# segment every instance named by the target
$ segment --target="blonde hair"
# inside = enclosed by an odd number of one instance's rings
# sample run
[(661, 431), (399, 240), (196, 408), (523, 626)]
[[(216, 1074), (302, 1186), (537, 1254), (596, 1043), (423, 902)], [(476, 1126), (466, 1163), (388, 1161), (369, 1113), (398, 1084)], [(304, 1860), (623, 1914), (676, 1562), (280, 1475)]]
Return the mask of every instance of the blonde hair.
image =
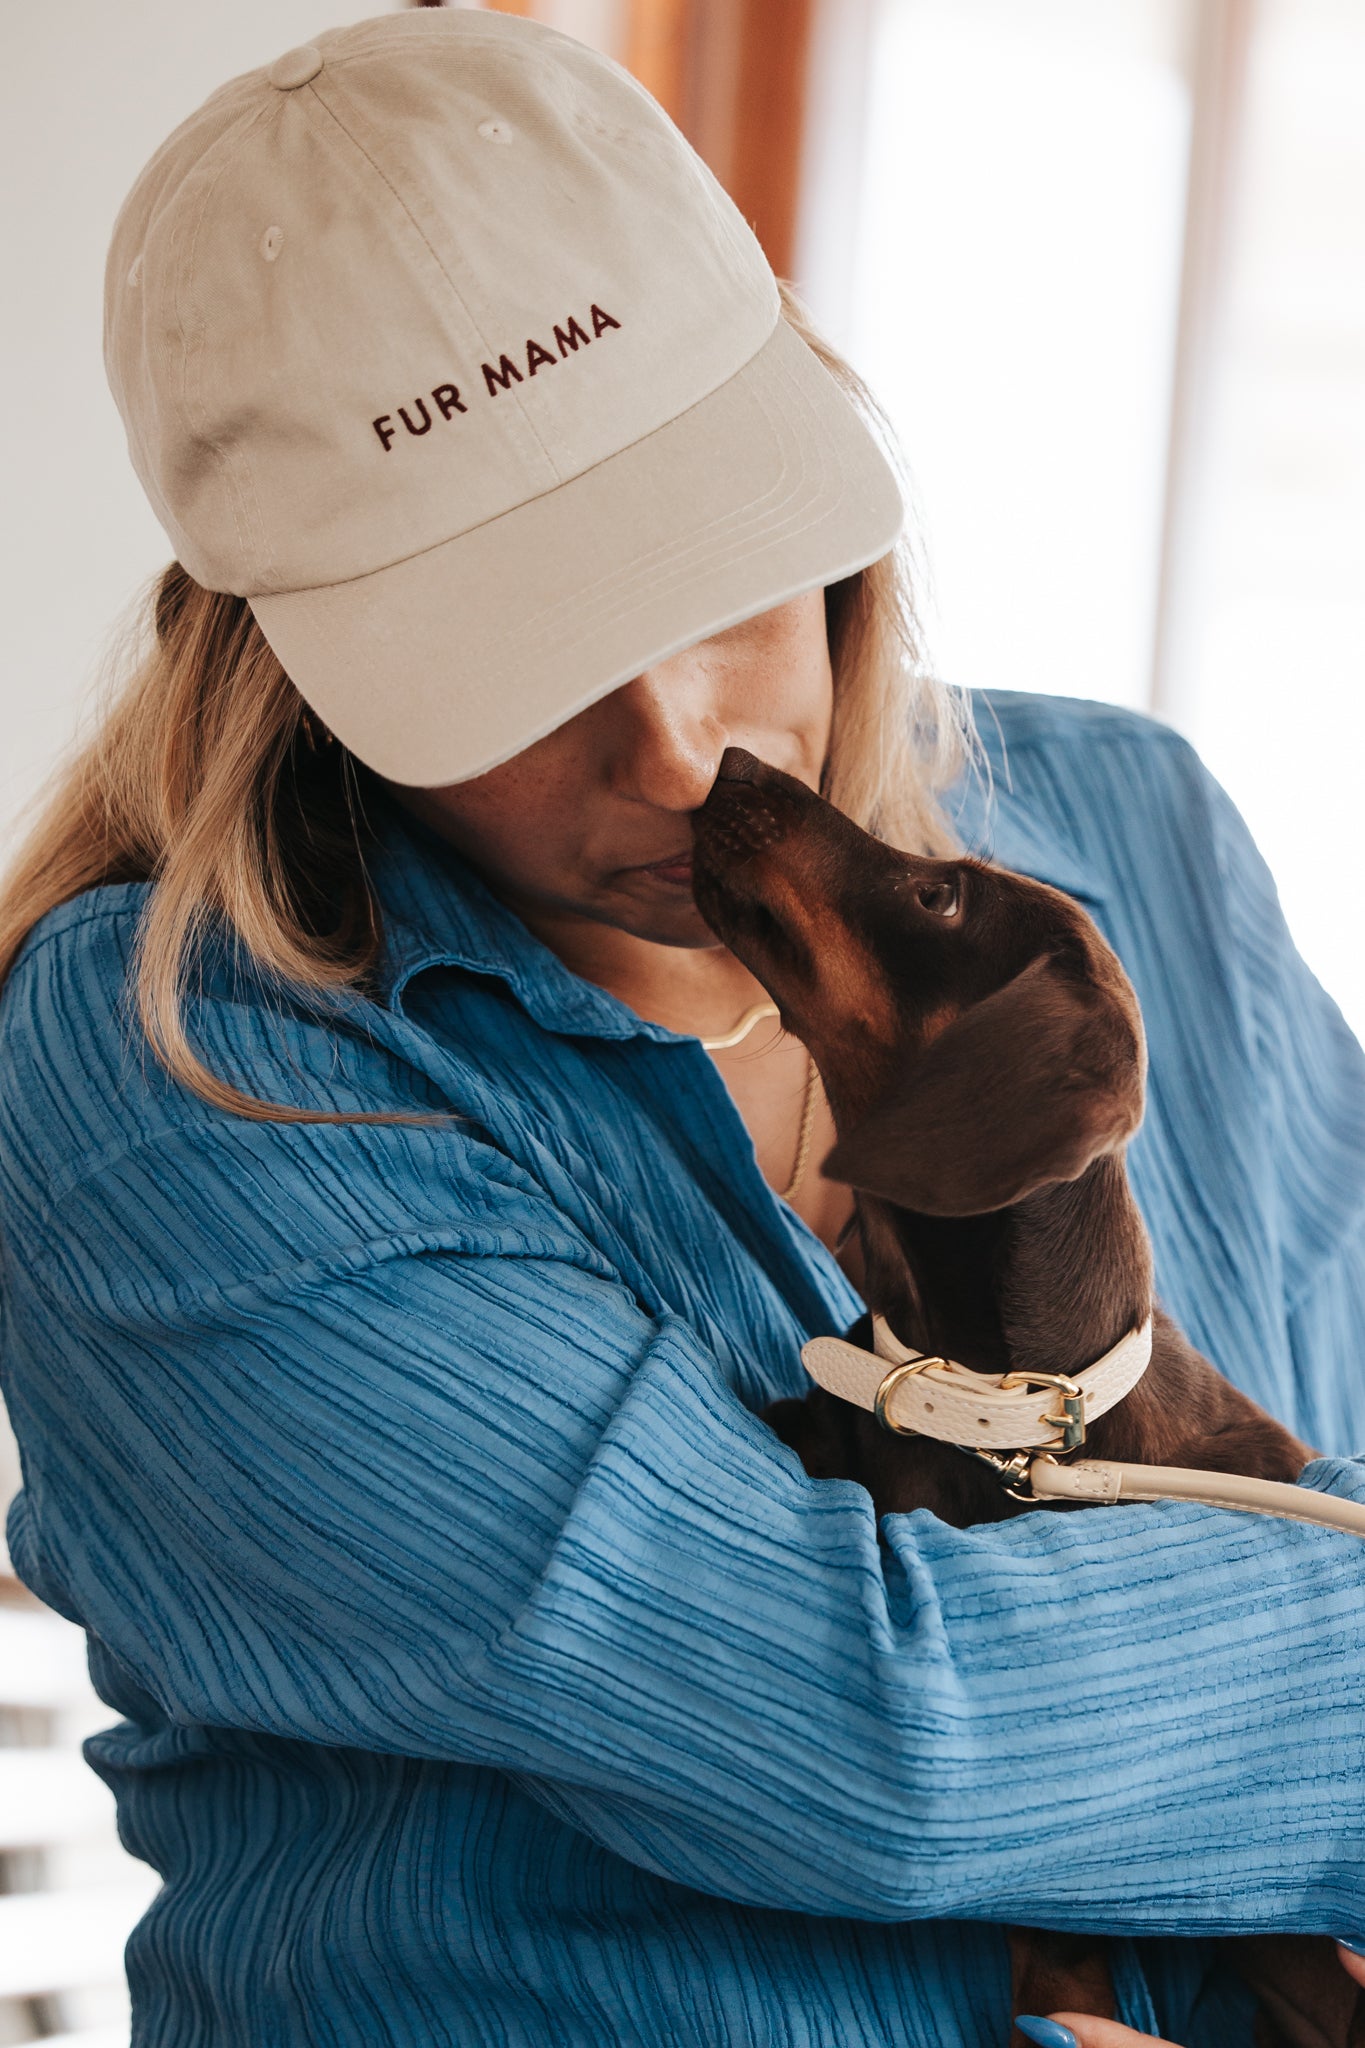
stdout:
[[(268, 646), (244, 598), (205, 590), (175, 561), (148, 589), (126, 677), (93, 736), (57, 775), (0, 894), (0, 986), (28, 934), (49, 910), (102, 883), (151, 881), (135, 962), (137, 1008), (147, 1041), (171, 1076), (211, 1104), (244, 1117), (297, 1122), (392, 1121), (391, 1115), (347, 1115), (261, 1101), (211, 1072), (193, 1049), (186, 1021), (187, 986), (200, 943), (219, 931), (268, 979), (317, 1000), (370, 983), (382, 940), (382, 912), (365, 872), (364, 771), (338, 742), (321, 743), (303, 700)], [(909, 540), (825, 592), (835, 700), (824, 794), (864, 827), (909, 850), (947, 854), (954, 843), (937, 799), (972, 754), (971, 722), (962, 702), (924, 669), (912, 594)], [(896, 461), (890, 426), (857, 374), (821, 337), (789, 286), (782, 284), (783, 315), (824, 363)]]

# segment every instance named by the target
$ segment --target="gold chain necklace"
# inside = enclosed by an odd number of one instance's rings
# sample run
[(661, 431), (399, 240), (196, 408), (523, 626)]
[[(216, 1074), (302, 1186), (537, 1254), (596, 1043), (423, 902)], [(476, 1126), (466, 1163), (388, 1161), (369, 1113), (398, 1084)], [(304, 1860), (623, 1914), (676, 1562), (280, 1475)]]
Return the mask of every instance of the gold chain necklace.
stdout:
[[(808, 1163), (819, 1082), (818, 1071), (813, 1057), (809, 1057), (802, 1113), (792, 1177), (780, 1198), (790, 1204), (802, 1185)], [(727, 1050), (742, 1042), (761, 1021), (779, 1016), (778, 1007), (770, 1001), (758, 1003), (745, 1012), (730, 1031), (713, 1037), (701, 1037), (700, 1044), (709, 1051)]]
[(809, 1157), (813, 1130), (813, 1124), (819, 1086), (819, 1076), (814, 1057), (809, 1058), (802, 1115), (792, 1179), (782, 1194), (782, 1199), (790, 1203), (802, 1185)]

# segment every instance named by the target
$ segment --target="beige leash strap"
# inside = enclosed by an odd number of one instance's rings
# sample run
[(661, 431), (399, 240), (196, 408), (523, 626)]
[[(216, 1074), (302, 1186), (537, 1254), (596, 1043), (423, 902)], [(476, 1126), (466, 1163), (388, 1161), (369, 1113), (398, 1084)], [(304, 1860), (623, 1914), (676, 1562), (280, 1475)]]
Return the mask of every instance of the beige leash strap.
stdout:
[(1046, 1456), (1033, 1459), (1028, 1474), (1035, 1499), (1105, 1504), (1173, 1499), (1296, 1520), (1365, 1537), (1365, 1504), (1283, 1482), (1274, 1482), (1241, 1475), (1093, 1460), (1062, 1464)]

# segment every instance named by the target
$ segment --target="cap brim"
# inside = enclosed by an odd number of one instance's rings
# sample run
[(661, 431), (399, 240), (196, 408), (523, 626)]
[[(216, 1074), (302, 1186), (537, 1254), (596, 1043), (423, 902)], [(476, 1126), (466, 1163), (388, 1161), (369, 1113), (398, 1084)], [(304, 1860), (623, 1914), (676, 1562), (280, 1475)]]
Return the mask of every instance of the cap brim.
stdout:
[(894, 545), (905, 514), (895, 476), (867, 426), (813, 353), (781, 317), (766, 345), (727, 383), (644, 439), (544, 495), (418, 555), (341, 584), (250, 598), (252, 610), (284, 669), (329, 728), (359, 759), (393, 782), (429, 788), (468, 779), (511, 757), (611, 690), (679, 650), (818, 585), (831, 583), (882, 556)]

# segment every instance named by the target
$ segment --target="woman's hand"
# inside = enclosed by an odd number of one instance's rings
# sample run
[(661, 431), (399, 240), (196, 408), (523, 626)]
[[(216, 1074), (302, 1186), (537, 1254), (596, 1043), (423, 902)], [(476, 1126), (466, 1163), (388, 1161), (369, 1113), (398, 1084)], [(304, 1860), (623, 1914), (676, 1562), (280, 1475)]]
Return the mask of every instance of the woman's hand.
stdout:
[(1161, 2038), (1145, 2035), (1115, 2021), (1077, 2014), (1059, 2013), (1045, 2018), (1026, 2015), (1016, 2016), (1014, 2026), (1039, 2048), (1178, 2048)]
[[(1040, 2048), (1177, 2048), (1159, 2037), (1141, 2034), (1115, 2021), (1062, 2012), (1046, 2017), (1016, 2016), (1015, 2027)], [(1365, 1947), (1355, 1948), (1338, 1943), (1338, 1955), (1349, 1976), (1365, 1988)]]

